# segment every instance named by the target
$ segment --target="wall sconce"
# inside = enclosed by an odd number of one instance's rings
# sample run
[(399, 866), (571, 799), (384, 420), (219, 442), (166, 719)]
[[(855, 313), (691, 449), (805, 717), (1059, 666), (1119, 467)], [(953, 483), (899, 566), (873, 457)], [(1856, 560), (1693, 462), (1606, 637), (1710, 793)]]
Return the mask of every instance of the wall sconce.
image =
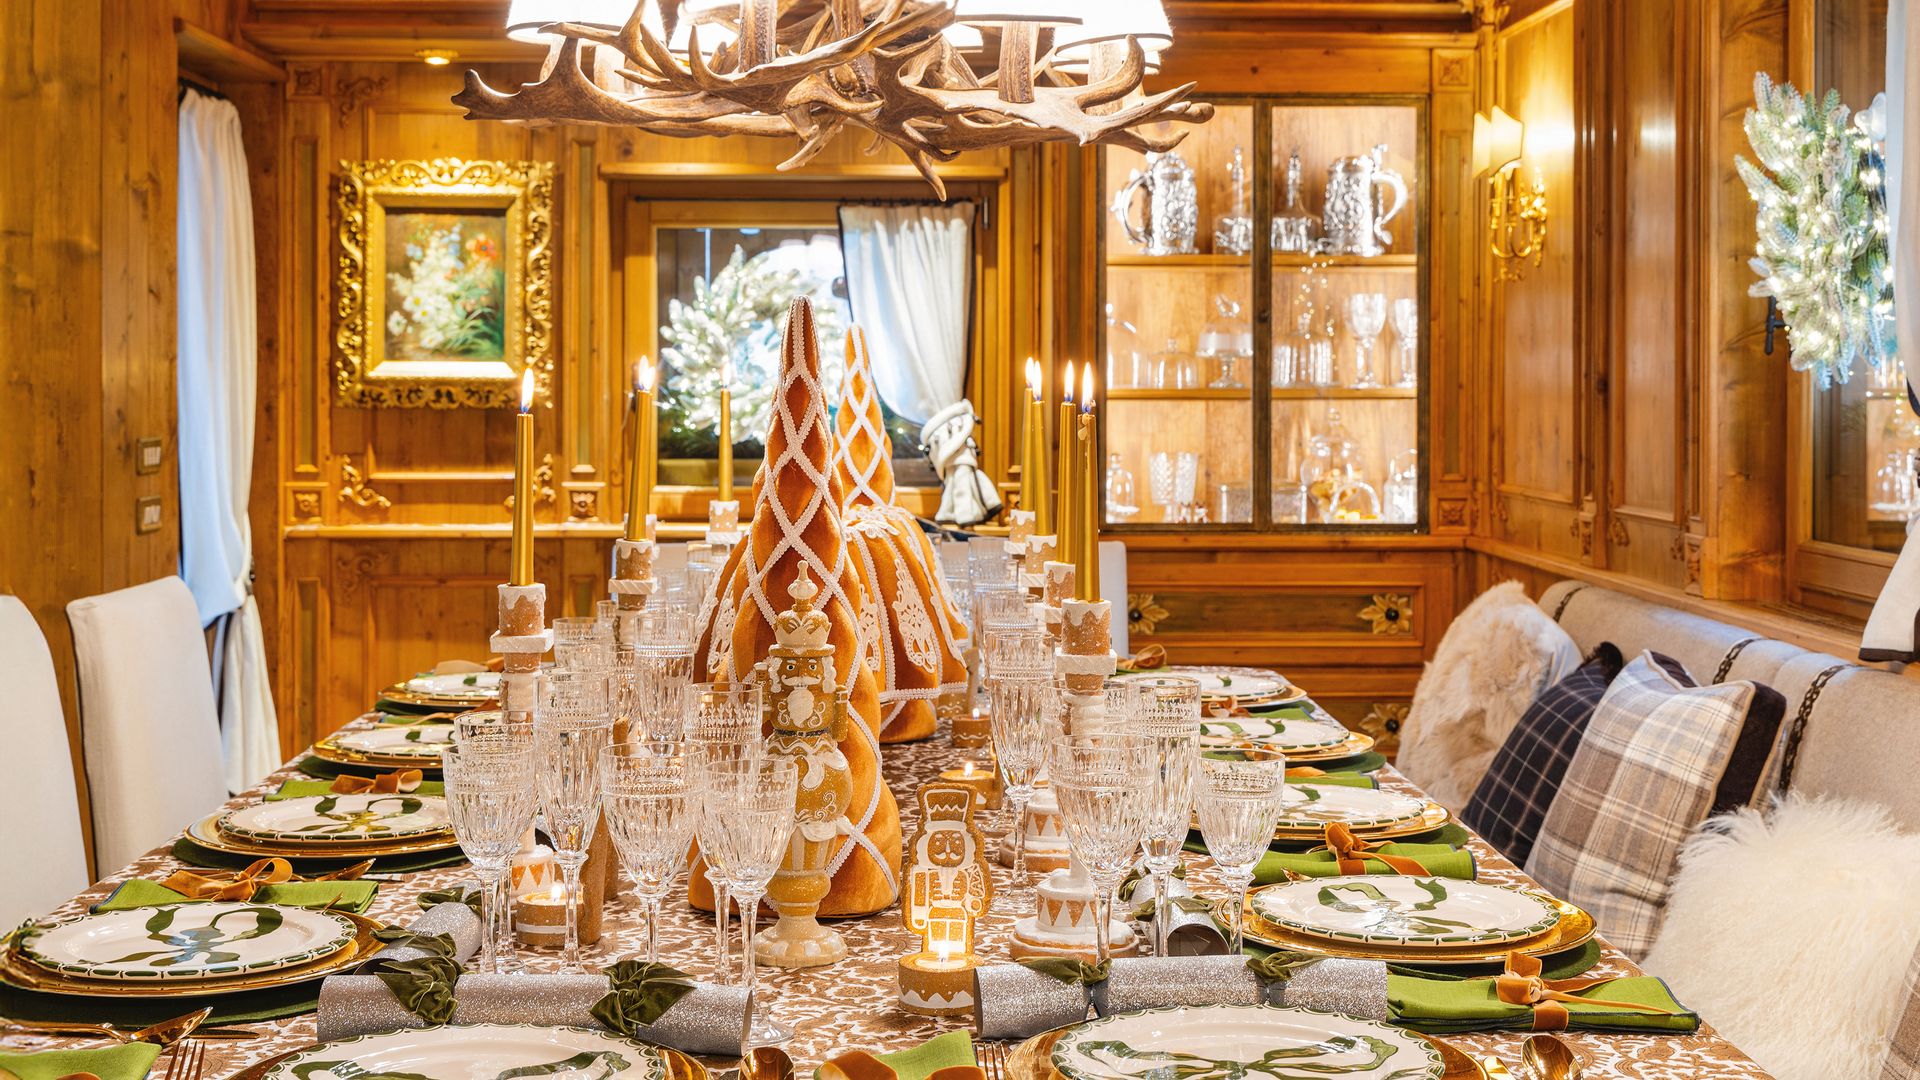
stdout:
[(1519, 176), (1526, 143), (1525, 125), (1496, 106), (1491, 115), (1475, 114), (1472, 154), (1475, 178), (1488, 177), (1489, 189), (1488, 225), (1490, 250), (1499, 262), (1495, 282), (1520, 280), (1524, 262), (1530, 258), (1536, 268), (1542, 265), (1547, 239), (1548, 210), (1544, 180), (1537, 167), (1530, 187), (1524, 186)]

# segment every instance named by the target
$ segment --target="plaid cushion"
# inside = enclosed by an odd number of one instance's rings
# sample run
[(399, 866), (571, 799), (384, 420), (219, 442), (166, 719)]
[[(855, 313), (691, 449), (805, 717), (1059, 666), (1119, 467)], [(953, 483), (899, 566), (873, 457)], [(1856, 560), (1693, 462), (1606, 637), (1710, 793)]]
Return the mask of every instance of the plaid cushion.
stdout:
[(1589, 910), (1608, 940), (1634, 958), (1643, 954), (1655, 941), (1681, 845), (1712, 812), (1744, 804), (1751, 796), (1785, 711), (1785, 698), (1768, 688), (1745, 680), (1698, 688), (1677, 661), (1648, 651), (1626, 665), (1602, 698), (1548, 811), (1525, 869), (1545, 888)]
[(1607, 689), (1625, 663), (1615, 645), (1603, 642), (1576, 672), (1543, 690), (1499, 749), (1461, 816), (1461, 821), (1518, 865), (1526, 863), (1541, 825), (1595, 711)]

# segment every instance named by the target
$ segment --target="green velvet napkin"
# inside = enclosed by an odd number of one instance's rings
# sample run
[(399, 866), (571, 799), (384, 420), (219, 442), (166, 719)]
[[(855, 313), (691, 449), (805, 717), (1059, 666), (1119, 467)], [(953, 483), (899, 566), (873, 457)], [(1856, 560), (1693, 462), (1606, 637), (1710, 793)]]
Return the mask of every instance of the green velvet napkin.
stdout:
[(964, 1029), (945, 1033), (919, 1045), (902, 1051), (876, 1055), (876, 1059), (894, 1069), (898, 1080), (924, 1080), (942, 1068), (977, 1065), (970, 1036)]
[[(1442, 844), (1387, 843), (1379, 849), (1385, 854), (1417, 860), (1432, 876), (1468, 880), (1477, 876), (1472, 852)], [(1286, 879), (1287, 871), (1311, 877), (1332, 877), (1340, 874), (1331, 852), (1294, 853), (1271, 851), (1255, 866), (1255, 884), (1268, 884)], [(1389, 874), (1394, 872), (1385, 863), (1373, 858), (1365, 858), (1365, 874)]]
[(1325, 775), (1289, 778), (1289, 783), (1323, 786), (1340, 786), (1362, 788), (1377, 788), (1377, 782), (1373, 777), (1352, 773), (1338, 773), (1329, 771)]
[[(332, 779), (320, 780), (288, 780), (279, 789), (264, 796), (265, 801), (273, 801), (331, 794)], [(419, 787), (409, 794), (444, 796), (444, 782), (437, 780), (423, 780)]]
[(22, 1080), (54, 1080), (75, 1073), (91, 1073), (105, 1080), (143, 1080), (162, 1049), (159, 1045), (148, 1043), (134, 1043), (99, 1048), (50, 1050), (22, 1053), (0, 1052), (0, 1069)]
[[(1424, 1033), (1439, 1034), (1500, 1030), (1530, 1030), (1534, 1024), (1531, 1007), (1500, 1002), (1493, 979), (1433, 980), (1389, 972), (1388, 995), (1391, 1021)], [(1619, 1006), (1566, 1002), (1570, 1030), (1691, 1032), (1697, 1029), (1700, 1018), (1676, 1001), (1662, 980), (1650, 976), (1612, 980), (1574, 993), (1575, 997), (1634, 1003), (1656, 1007), (1672, 1014), (1641, 1011)]]
[[(264, 886), (255, 893), (252, 902), (314, 908), (326, 906), (355, 913), (363, 913), (372, 903), (378, 888), (378, 882), (363, 880), (346, 881), (286, 882)], [(147, 907), (161, 904), (203, 902), (191, 899), (161, 883), (145, 879), (129, 879), (116, 888), (108, 898), (90, 909), (95, 913)]]

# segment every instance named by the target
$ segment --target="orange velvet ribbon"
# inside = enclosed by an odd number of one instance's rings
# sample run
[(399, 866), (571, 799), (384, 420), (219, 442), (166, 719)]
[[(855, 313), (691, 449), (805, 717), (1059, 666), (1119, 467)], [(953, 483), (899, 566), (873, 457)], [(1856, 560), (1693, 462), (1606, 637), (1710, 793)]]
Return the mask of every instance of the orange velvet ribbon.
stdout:
[(1538, 957), (1512, 952), (1507, 956), (1505, 973), (1494, 977), (1497, 997), (1504, 1003), (1530, 1006), (1533, 1011), (1533, 1029), (1537, 1031), (1563, 1031), (1569, 1026), (1570, 1014), (1564, 1003), (1577, 1003), (1624, 1008), (1664, 1015), (1673, 1015), (1672, 1011), (1651, 1005), (1578, 996), (1576, 992), (1614, 981), (1611, 977), (1552, 980), (1542, 978), (1543, 963)]
[(1331, 853), (1341, 875), (1359, 875), (1365, 873), (1365, 859), (1370, 858), (1382, 862), (1396, 874), (1412, 876), (1432, 876), (1430, 871), (1416, 859), (1403, 856), (1384, 854), (1381, 850), (1387, 842), (1374, 843), (1360, 840), (1347, 825), (1336, 822), (1325, 824), (1326, 843), (1313, 851), (1325, 850)]
[[(897, 1074), (892, 1068), (868, 1052), (856, 1050), (844, 1053), (829, 1060), (819, 1067), (819, 1080), (896, 1080)], [(927, 1080), (985, 1080), (985, 1072), (979, 1066), (951, 1066), (934, 1071)]]
[(1235, 705), (1229, 706), (1218, 703), (1209, 703), (1204, 706), (1204, 711), (1207, 718), (1212, 719), (1219, 719), (1251, 717), (1252, 713), (1245, 705)]
[(205, 874), (183, 869), (176, 871), (160, 883), (190, 899), (241, 901), (250, 900), (263, 887), (295, 880), (312, 881), (345, 881), (358, 879), (372, 868), (374, 860), (366, 860), (348, 867), (322, 874), (302, 877), (293, 874), (290, 862), (282, 857), (261, 859), (238, 871)]
[(1326, 776), (1326, 771), (1312, 766), (1295, 766), (1287, 768), (1285, 775), (1287, 779), (1307, 779)]
[(1135, 652), (1117, 665), (1119, 671), (1125, 673), (1137, 673), (1157, 669), (1165, 666), (1167, 662), (1166, 652), (1163, 645), (1153, 644)]
[(423, 772), (419, 769), (402, 769), (381, 774), (371, 778), (352, 775), (342, 775), (335, 779), (329, 789), (332, 793), (345, 794), (359, 794), (363, 793), (384, 794), (408, 793), (417, 790), (423, 781)]

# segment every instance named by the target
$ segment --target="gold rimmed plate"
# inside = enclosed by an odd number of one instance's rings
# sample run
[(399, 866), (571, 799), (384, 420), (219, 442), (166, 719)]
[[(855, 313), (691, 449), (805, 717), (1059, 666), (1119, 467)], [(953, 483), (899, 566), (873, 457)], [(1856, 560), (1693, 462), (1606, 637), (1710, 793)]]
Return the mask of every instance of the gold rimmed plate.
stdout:
[[(1432, 832), (1445, 826), (1452, 820), (1450, 811), (1442, 805), (1428, 800), (1418, 816), (1384, 824), (1362, 825), (1348, 825), (1357, 838), (1369, 841), (1403, 838)], [(1323, 823), (1309, 826), (1276, 828), (1275, 841), (1322, 843), (1326, 834)], [(1300, 783), (1311, 784), (1311, 780)]]
[[(1008, 1080), (1065, 1080), (1052, 1064), (1054, 1046), (1066, 1032), (1080, 1025), (1068, 1025), (1032, 1037), (1012, 1048), (1007, 1056)], [(1440, 1053), (1443, 1069), (1441, 1080), (1490, 1080), (1481, 1066), (1469, 1055), (1441, 1039), (1410, 1032), (1433, 1045)], [(233, 1080), (259, 1080), (255, 1077), (242, 1075)]]
[(392, 755), (369, 752), (340, 745), (335, 736), (365, 729), (351, 729), (316, 742), (311, 749), (312, 756), (324, 761), (339, 764), (390, 769), (412, 768), (437, 773), (442, 769), (439, 754)]
[(1252, 740), (1211, 747), (1206, 749), (1229, 751), (1249, 751), (1265, 753), (1283, 753), (1289, 764), (1318, 764), (1357, 757), (1371, 750), (1375, 744), (1372, 737), (1360, 732), (1351, 732), (1345, 741), (1327, 747), (1296, 751), (1281, 751)]
[(1467, 946), (1423, 947), (1340, 941), (1297, 933), (1263, 919), (1253, 910), (1251, 900), (1243, 910), (1243, 927), (1247, 939), (1267, 947), (1337, 958), (1360, 959), (1426, 966), (1482, 966), (1503, 964), (1511, 951), (1541, 958), (1580, 947), (1595, 935), (1596, 925), (1591, 915), (1578, 907), (1542, 892), (1531, 892), (1554, 909), (1559, 920), (1544, 933), (1523, 940)]
[(458, 845), (451, 831), (402, 839), (349, 842), (319, 842), (251, 840), (226, 833), (219, 828), (220, 814), (213, 814), (189, 826), (186, 831), (186, 837), (201, 847), (230, 854), (257, 857), (364, 859), (446, 850)]
[(41, 968), (12, 947), (0, 954), (0, 983), (35, 992), (84, 997), (197, 998), (256, 991), (302, 983), (345, 971), (368, 958), (383, 946), (374, 935), (384, 924), (357, 914), (334, 911), (354, 924), (355, 937), (339, 950), (306, 964), (225, 978), (176, 983), (140, 982), (88, 978)]

